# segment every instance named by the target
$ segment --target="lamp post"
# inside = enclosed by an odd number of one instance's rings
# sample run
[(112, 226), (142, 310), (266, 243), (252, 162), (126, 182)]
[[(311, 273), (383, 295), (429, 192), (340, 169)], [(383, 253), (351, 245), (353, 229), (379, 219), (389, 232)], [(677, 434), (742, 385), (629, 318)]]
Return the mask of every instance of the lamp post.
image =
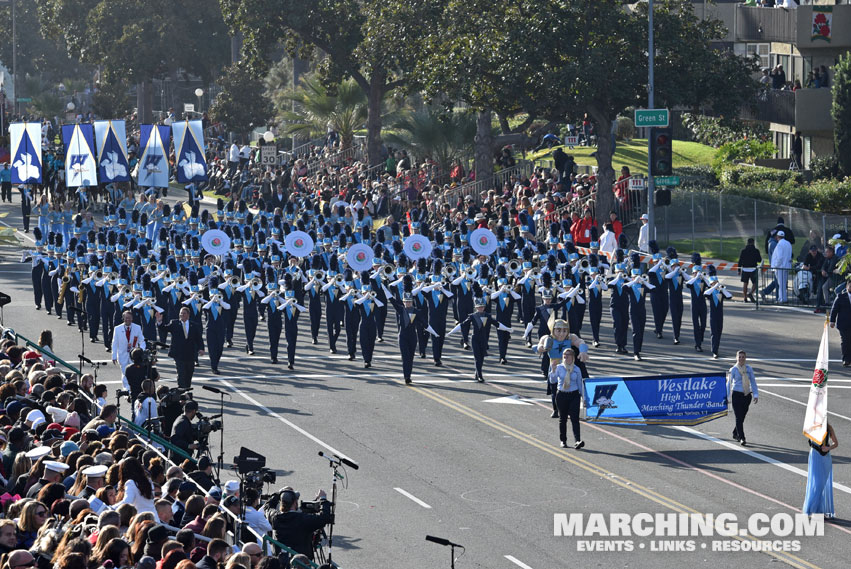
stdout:
[(264, 142), (271, 143), (275, 140), (275, 135), (269, 130), (267, 130), (263, 135)]
[(202, 97), (204, 93), (204, 90), (200, 88), (196, 88), (194, 92), (196, 96), (198, 99), (198, 107), (197, 111), (201, 114), (201, 109)]

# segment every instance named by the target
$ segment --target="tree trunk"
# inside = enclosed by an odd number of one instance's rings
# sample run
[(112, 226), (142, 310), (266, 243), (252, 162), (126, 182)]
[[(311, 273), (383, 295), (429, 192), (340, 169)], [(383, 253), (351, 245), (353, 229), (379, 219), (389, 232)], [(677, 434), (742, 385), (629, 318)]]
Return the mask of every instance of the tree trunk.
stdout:
[(493, 176), (493, 147), (492, 124), (492, 111), (482, 111), (477, 113), (477, 129), (475, 139), (475, 158), (474, 162), (475, 178), (478, 181), (490, 181)]
[(614, 210), (615, 199), (613, 189), (613, 185), (615, 178), (615, 172), (612, 166), (613, 153), (612, 146), (611, 119), (603, 112), (591, 110), (590, 114), (596, 124), (597, 149), (596, 154), (598, 169), (596, 174), (597, 182), (597, 187), (595, 209), (595, 215), (598, 227), (602, 228), (609, 219), (609, 213)]
[(137, 117), (139, 124), (150, 124), (153, 122), (152, 111), (152, 85), (149, 79), (137, 84)]
[(370, 83), (367, 95), (368, 99), (367, 140), (367, 161), (369, 166), (373, 166), (378, 164), (383, 161), (382, 150), (381, 130), (382, 126), (382, 102), (385, 91), (386, 79), (386, 74), (381, 71), (375, 71), (370, 78)]

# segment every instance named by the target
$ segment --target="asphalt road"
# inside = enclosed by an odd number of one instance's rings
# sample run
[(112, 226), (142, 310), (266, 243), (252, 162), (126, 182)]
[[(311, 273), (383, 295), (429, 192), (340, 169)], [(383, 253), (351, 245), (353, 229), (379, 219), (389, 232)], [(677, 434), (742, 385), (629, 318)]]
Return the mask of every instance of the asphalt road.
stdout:
[[(455, 566), (480, 568), (619, 567), (745, 566), (840, 567), (851, 553), (847, 504), (851, 498), (848, 440), (851, 424), (848, 408), (851, 374), (839, 364), (839, 334), (831, 334), (830, 411), (841, 445), (833, 454), (837, 519), (826, 525), (823, 537), (787, 537), (798, 542), (798, 551), (774, 553), (714, 551), (719, 542), (740, 542), (737, 538), (709, 537), (576, 538), (554, 535), (554, 514), (733, 513), (743, 522), (751, 513), (792, 514), (800, 510), (805, 492), (808, 447), (801, 431), (807, 394), (824, 318), (793, 308), (762, 308), (730, 301), (726, 306), (720, 362), (694, 350), (689, 340), (690, 321), (684, 324), (681, 346), (671, 344), (669, 323), (663, 341), (646, 334), (642, 363), (614, 353), (609, 317), (604, 310), (603, 345), (591, 351), (590, 374), (611, 376), (727, 371), (739, 347), (747, 350), (763, 395), (746, 420), (747, 449), (731, 440), (732, 415), (695, 427), (631, 427), (582, 424), (585, 450), (561, 449), (536, 358), (517, 340), (510, 346), (508, 366), (498, 366), (494, 356), (485, 361), (486, 384), (473, 383), (473, 359), (454, 342), (447, 346), (442, 369), (416, 358), (413, 386), (404, 386), (394, 333), (378, 344), (372, 370), (341, 354), (329, 357), (324, 329), (318, 346), (311, 345), (303, 324), (294, 372), (269, 363), (265, 327), (260, 323), (255, 357), (245, 357), (243, 336), (237, 332), (234, 349), (226, 349), (218, 377), (210, 374), (206, 356), (195, 374), (195, 395), (205, 413), (218, 413), (218, 396), (196, 388), (205, 383), (225, 389), (224, 458), (229, 463), (243, 445), (264, 455), (279, 475), (277, 486), (292, 485), (307, 499), (320, 487), (330, 492), (332, 473), (319, 451), (339, 452), (360, 464), (360, 470), (344, 472), (346, 488), (339, 488), (333, 558), (341, 567), (449, 567), (449, 549), (423, 540), (429, 533), (467, 546)], [(3, 310), (4, 324), (34, 341), (42, 329), (53, 330), (57, 354), (75, 362), (82, 343), (75, 329), (34, 308), (28, 266), (19, 262), (19, 250), (0, 247), (0, 290), (13, 298)], [(618, 540), (632, 540), (633, 551), (584, 552), (596, 538), (615, 548)], [(110, 384), (110, 402), (121, 376), (111, 364), (100, 371), (99, 380)], [(0, 223), (19, 224), (19, 208), (0, 205)], [(106, 361), (110, 355), (84, 338), (87, 358)], [(692, 538), (694, 551), (660, 552), (661, 540), (682, 548)], [(174, 383), (174, 367), (166, 360), (159, 365), (167, 381)], [(218, 432), (212, 438), (214, 456), (220, 452)]]

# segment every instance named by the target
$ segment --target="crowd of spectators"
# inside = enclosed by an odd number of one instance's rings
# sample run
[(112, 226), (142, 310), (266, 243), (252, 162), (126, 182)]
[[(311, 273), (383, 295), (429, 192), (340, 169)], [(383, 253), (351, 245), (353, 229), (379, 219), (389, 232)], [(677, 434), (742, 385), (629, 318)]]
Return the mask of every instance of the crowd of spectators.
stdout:
[(101, 388), (99, 404), (90, 374), (80, 378), (52, 365), (45, 354), (19, 346), (12, 337), (0, 340), (0, 483), (4, 488), (0, 500), (0, 566), (6, 569), (37, 567), (41, 569), (113, 569), (134, 567), (140, 569), (280, 569), (309, 566), (312, 549), (290, 559), (275, 555), (256, 538), (272, 529), (272, 523), (260, 511), (260, 494), (252, 488), (245, 490), (246, 522), (256, 533), (243, 529), (240, 541), (233, 538), (240, 509), (240, 485), (235, 479), (214, 487), (211, 461), (204, 457), (175, 464), (120, 425), (118, 406), (105, 403), (106, 392)]

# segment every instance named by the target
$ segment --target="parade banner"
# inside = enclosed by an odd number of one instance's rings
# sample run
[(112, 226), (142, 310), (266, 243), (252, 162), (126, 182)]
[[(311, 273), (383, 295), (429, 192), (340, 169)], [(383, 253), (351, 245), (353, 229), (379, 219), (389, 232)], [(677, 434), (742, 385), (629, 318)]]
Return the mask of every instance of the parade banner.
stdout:
[(812, 382), (810, 387), (802, 434), (817, 444), (823, 444), (827, 433), (827, 422), (828, 388), (827, 384), (829, 355), (828, 344), (829, 346), (828, 324), (826, 320), (824, 327), (814, 371)]
[(207, 180), (206, 159), (205, 161), (202, 120), (174, 122), (172, 126), (176, 161), (176, 176), (178, 183), (184, 184)]
[(12, 123), (9, 127), (11, 147), (11, 183), (16, 184), (42, 183), (42, 176), (41, 123)]
[(812, 41), (819, 40), (823, 40), (830, 43), (832, 34), (832, 15), (833, 6), (829, 5), (816, 5), (812, 7)]
[(95, 138), (97, 142), (98, 156), (98, 176), (103, 183), (118, 182), (126, 182), (130, 180), (128, 154), (126, 146), (126, 139), (125, 122), (122, 120), (94, 121)]
[(92, 124), (75, 124), (62, 126), (62, 134), (65, 153), (66, 187), (89, 187), (97, 185), (97, 169), (94, 154), (94, 133)]
[(169, 171), (166, 151), (169, 139), (169, 128), (165, 126), (157, 126), (143, 123), (140, 128), (140, 147), (142, 151), (139, 157), (137, 184), (142, 187), (150, 187), (167, 188), (169, 181)]
[(586, 392), (589, 399), (586, 413), (588, 422), (615, 424), (660, 425), (695, 425), (728, 415), (725, 400), (727, 395), (725, 375), (710, 375), (677, 375), (622, 377), (593, 377), (584, 379)]

